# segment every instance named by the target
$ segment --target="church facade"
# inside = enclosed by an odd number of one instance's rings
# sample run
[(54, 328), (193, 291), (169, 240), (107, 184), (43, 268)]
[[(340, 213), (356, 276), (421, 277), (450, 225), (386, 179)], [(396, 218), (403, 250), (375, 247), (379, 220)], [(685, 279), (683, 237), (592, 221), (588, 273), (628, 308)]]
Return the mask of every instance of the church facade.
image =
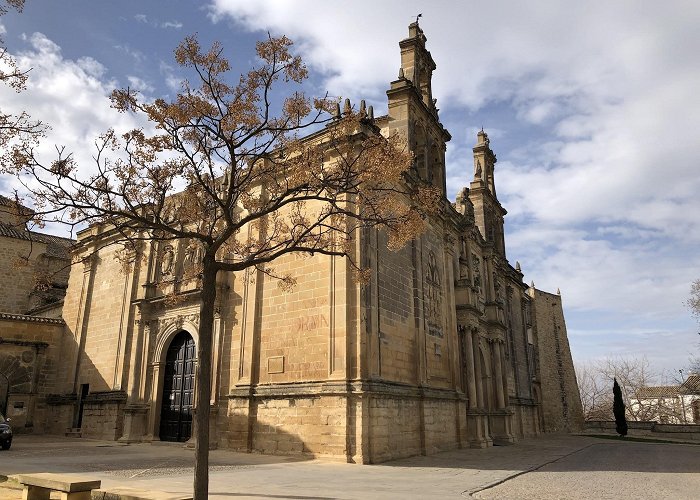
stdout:
[[(481, 131), (466, 166), (472, 179), (446, 211), (430, 220), (426, 232), (397, 252), (387, 251), (385, 234), (365, 229), (357, 239), (355, 260), (372, 272), (368, 284), (357, 284), (346, 258), (292, 253), (274, 264), (279, 273), (291, 272), (298, 280), (294, 291), (281, 291), (274, 280), (252, 270), (244, 275), (223, 274), (219, 277), (214, 331), (213, 386), (210, 401), (194, 401), (199, 302), (196, 285), (184, 285), (181, 276), (197, 257), (185, 242), (153, 242), (126, 272), (96, 226), (80, 232), (75, 256), (83, 261), (72, 268), (63, 310), (66, 331), (60, 347), (60, 366), (45, 402), (44, 431), (128, 442), (192, 440), (192, 417), (198, 405), (211, 405), (211, 445), (247, 451), (324, 456), (356, 463), (372, 463), (461, 447), (486, 447), (549, 431), (572, 431), (582, 425), (581, 408), (567, 338), (560, 296), (525, 286), (519, 264), (512, 266), (506, 258), (503, 223), (506, 212), (496, 196), (495, 156), (486, 133)], [(431, 91), (431, 76), (436, 67), (419, 26), (415, 22), (400, 45), (402, 68), (388, 90), (388, 115), (373, 119), (380, 133), (399, 132), (406, 137), (416, 156), (416, 175), (446, 192), (445, 151), (450, 135), (440, 122)], [(179, 301), (168, 300), (175, 291)]]

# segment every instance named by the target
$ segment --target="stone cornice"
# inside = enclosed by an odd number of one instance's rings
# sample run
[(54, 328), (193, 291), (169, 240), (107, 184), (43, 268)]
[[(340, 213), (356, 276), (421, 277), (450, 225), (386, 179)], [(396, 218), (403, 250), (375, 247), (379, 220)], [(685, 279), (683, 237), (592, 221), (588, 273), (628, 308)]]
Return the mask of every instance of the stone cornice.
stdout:
[(416, 399), (433, 399), (466, 400), (466, 395), (454, 389), (446, 389), (415, 386), (391, 382), (362, 380), (358, 381), (342, 381), (320, 381), (293, 383), (268, 384), (252, 386), (248, 385), (236, 387), (230, 391), (228, 398), (286, 398), (304, 396), (346, 396), (350, 394), (362, 395), (367, 394)]
[(31, 316), (25, 315), (4, 313), (0, 313), (0, 320), (20, 321), (27, 322), (41, 323), (63, 325), (66, 323), (62, 319), (56, 318), (48, 318), (36, 316)]

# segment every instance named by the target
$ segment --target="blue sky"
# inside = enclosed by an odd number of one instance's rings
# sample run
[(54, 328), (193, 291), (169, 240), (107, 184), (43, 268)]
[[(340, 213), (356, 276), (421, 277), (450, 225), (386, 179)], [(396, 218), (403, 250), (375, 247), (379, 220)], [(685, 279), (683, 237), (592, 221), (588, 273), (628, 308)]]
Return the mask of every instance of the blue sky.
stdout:
[[(420, 11), (429, 49), (437, 64), (433, 85), (442, 121), (454, 138), (448, 145), (448, 187), (451, 199), (471, 179), (471, 150), (477, 130), (483, 126), (499, 159), (496, 172), (497, 192), (506, 210), (507, 254), (512, 264), (520, 260), (526, 280), (549, 292), (561, 288), (574, 360), (585, 361), (612, 355), (646, 355), (656, 369), (676, 373), (698, 349), (699, 328), (684, 305), (693, 279), (700, 277), (700, 178), (698, 174), (700, 115), (697, 94), (700, 84), (700, 4), (691, 1), (651, 2), (566, 2), (386, 1), (171, 1), (165, 2), (28, 0), (23, 13), (0, 17), (7, 46), (24, 67), (32, 67), (28, 91), (18, 94), (0, 88), (3, 111), (26, 109), (54, 127), (42, 147), (50, 155), (54, 144), (66, 144), (79, 160), (89, 164), (94, 138), (109, 127), (124, 128), (140, 125), (134, 118), (114, 112), (105, 97), (113, 88), (131, 85), (149, 96), (174, 95), (182, 75), (173, 61), (173, 49), (184, 36), (197, 32), (203, 46), (220, 39), (239, 74), (252, 61), (254, 42), (270, 33), (289, 35), (311, 70), (307, 91), (368, 100), (380, 112), (386, 109), (385, 91), (399, 68), (398, 41), (407, 35), (407, 26)], [(12, 188), (13, 179), (0, 178), (1, 191)]]

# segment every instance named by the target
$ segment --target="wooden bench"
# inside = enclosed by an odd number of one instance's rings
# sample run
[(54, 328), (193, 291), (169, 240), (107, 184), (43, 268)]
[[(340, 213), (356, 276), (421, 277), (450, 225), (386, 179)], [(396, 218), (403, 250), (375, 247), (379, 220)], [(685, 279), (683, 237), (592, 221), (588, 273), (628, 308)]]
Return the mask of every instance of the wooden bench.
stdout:
[(93, 490), (92, 495), (92, 500), (193, 500), (192, 495), (182, 495), (174, 493), (163, 492), (151, 490), (146, 491), (127, 487), (109, 487), (109, 488)]
[(52, 491), (58, 491), (61, 495), (61, 500), (91, 500), (91, 490), (101, 487), (101, 481), (77, 476), (52, 473), (39, 473), (37, 474), (21, 474), (17, 476), (18, 482), (23, 485), (23, 500), (49, 500)]

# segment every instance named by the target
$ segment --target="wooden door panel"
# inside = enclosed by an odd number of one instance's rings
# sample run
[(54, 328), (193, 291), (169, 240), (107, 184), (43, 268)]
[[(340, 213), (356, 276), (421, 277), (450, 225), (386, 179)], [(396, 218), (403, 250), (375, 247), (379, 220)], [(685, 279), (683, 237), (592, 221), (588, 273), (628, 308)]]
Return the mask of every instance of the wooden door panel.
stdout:
[(191, 437), (192, 411), (194, 398), (195, 354), (195, 344), (191, 336), (183, 330), (175, 336), (167, 352), (161, 413), (160, 438), (165, 441), (186, 441)]

